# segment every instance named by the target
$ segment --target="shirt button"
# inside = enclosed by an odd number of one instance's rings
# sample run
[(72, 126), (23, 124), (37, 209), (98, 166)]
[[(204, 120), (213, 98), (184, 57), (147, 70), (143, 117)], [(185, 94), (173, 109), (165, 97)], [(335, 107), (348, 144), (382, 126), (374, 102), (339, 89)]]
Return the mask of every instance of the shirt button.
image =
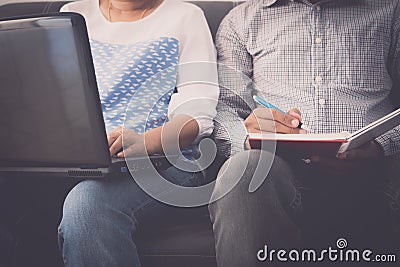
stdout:
[(316, 8), (317, 11), (321, 11), (321, 6), (317, 5)]
[(322, 39), (319, 37), (318, 38), (317, 37), (315, 41), (317, 44), (321, 44), (322, 43)]
[(320, 76), (316, 76), (315, 81), (318, 82), (322, 82), (322, 77)]
[(326, 100), (324, 99), (319, 99), (319, 104), (322, 106), (324, 106), (326, 102)]

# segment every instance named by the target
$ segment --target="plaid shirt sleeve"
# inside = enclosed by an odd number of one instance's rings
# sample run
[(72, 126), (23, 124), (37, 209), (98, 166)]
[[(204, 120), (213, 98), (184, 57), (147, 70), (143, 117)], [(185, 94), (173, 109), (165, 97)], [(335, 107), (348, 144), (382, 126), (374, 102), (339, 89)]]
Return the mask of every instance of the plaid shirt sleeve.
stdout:
[[(243, 27), (243, 18), (233, 10), (222, 22), (217, 34), (216, 43), (218, 54), (218, 69), (220, 89), (220, 98), (217, 107), (217, 115), (215, 119), (215, 127), (214, 136), (220, 153), (227, 157), (244, 150), (244, 145), (247, 134), (244, 124), (244, 120), (250, 115), (254, 107), (254, 103), (252, 99), (253, 84), (252, 81), (252, 58), (248, 53), (244, 43), (245, 37), (241, 36), (243, 32), (237, 27)], [(236, 19), (242, 23), (235, 23)]]
[[(392, 34), (392, 44), (390, 53), (389, 58), (394, 60), (389, 65), (389, 71), (391, 74), (394, 83), (393, 90), (400, 90), (400, 7), (398, 7), (394, 15)], [(380, 136), (376, 140), (381, 146), (384, 152), (385, 156), (391, 156), (400, 153), (400, 126), (397, 127)], [(400, 103), (400, 98), (395, 100), (397, 107)], [(395, 96), (400, 96), (400, 92), (396, 92)]]

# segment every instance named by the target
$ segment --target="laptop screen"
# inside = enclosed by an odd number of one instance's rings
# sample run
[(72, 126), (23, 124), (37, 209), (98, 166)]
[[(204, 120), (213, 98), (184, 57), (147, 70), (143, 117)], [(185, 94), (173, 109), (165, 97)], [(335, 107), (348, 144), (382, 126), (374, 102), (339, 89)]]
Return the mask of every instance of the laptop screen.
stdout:
[(84, 166), (97, 167), (107, 166), (110, 162), (100, 102), (97, 89), (94, 71), (84, 19), (80, 15), (67, 13), (53, 15), (0, 21), (0, 151), (0, 166), (19, 166), (80, 167)]

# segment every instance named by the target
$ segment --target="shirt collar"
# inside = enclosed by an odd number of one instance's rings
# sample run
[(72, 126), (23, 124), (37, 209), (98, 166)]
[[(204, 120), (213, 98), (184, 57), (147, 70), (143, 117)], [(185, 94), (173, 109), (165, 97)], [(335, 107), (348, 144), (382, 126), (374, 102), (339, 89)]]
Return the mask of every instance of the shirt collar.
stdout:
[(262, 0), (263, 2), (263, 6), (265, 6), (269, 7), (276, 3), (277, 2), (282, 1), (280, 0)]

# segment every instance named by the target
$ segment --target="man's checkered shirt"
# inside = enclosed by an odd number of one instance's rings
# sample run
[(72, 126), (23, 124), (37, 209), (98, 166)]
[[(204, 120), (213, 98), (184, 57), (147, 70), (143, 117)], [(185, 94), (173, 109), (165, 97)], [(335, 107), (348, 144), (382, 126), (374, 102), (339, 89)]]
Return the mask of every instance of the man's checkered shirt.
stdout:
[[(394, 104), (390, 97), (391, 91), (400, 89), (400, 11), (399, 0), (329, 0), (314, 4), (304, 0), (254, 0), (243, 4), (232, 10), (223, 21), (218, 32), (216, 43), (220, 67), (220, 78), (221, 92), (214, 136), (219, 147), (226, 156), (243, 150), (246, 131), (243, 122), (256, 106), (252, 99), (252, 95), (258, 95), (284, 110), (288, 110), (295, 107), (301, 111), (305, 127), (312, 132), (320, 133), (349, 131), (353, 132), (394, 110)], [(400, 152), (400, 126), (376, 139), (387, 156)]]

